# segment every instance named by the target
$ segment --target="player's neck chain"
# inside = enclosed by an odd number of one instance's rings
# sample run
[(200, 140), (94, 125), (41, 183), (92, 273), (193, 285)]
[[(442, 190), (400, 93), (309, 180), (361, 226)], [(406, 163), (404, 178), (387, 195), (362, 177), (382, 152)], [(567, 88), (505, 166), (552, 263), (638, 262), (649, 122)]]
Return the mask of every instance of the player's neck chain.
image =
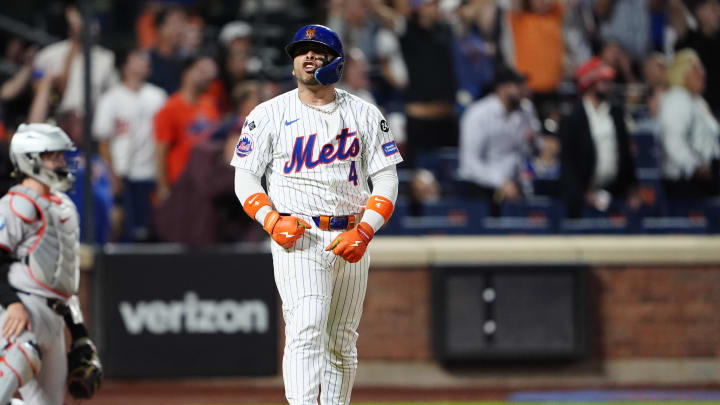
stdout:
[[(334, 90), (334, 96), (333, 100), (329, 104), (325, 106), (316, 106), (305, 103), (301, 103), (307, 107), (325, 114), (332, 114), (338, 109), (339, 105), (339, 99), (338, 101), (339, 96), (336, 90)], [(328, 105), (332, 107), (327, 108)]]

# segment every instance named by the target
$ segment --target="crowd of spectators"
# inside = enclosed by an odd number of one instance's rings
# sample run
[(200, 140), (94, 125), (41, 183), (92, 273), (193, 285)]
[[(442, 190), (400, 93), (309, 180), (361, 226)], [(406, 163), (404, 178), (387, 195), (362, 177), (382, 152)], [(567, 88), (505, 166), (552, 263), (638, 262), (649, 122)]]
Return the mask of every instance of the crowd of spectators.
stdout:
[[(94, 18), (86, 22), (74, 1), (51, 2), (61, 23), (33, 20), (11, 7), (0, 11), (63, 38), (47, 44), (21, 32), (2, 32), (4, 51), (0, 65), (0, 131), (4, 148), (19, 122), (56, 122), (81, 146), (85, 124), (83, 30), (86, 23), (93, 38), (91, 88), (95, 156), (88, 165), (79, 158), (80, 176), (90, 169), (95, 199), (95, 239), (99, 242), (173, 241), (199, 244), (260, 238), (234, 199), (231, 170), (227, 165), (246, 115), (258, 103), (293, 87), (289, 64), (281, 50), (298, 26), (321, 21), (339, 33), (345, 48), (345, 75), (339, 86), (379, 106), (387, 118), (406, 161), (400, 166), (404, 186), (399, 204), (409, 202), (411, 214), (422, 215), (422, 206), (446, 198), (486, 204), (491, 217), (503, 216), (503, 205), (519, 204), (539, 196), (555, 200), (569, 219), (617, 210), (634, 213), (657, 203), (711, 198), (720, 195), (720, 0), (330, 0), (326, 3), (297, 0), (253, 1), (131, 1), (121, 6), (89, 1)], [(653, 161), (644, 163), (638, 133), (650, 134)], [(434, 157), (452, 155), (451, 174), (441, 172)], [(7, 159), (0, 159), (3, 188), (9, 184)], [(79, 188), (74, 198), (80, 207), (83, 203)], [(642, 187), (653, 183), (652, 194)]]

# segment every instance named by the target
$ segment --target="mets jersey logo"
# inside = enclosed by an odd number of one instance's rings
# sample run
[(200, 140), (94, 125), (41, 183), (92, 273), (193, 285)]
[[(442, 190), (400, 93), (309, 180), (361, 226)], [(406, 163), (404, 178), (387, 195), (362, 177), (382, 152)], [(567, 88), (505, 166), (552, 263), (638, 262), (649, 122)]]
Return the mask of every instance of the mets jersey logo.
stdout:
[(241, 158), (248, 156), (253, 150), (253, 143), (251, 138), (247, 135), (243, 134), (240, 139), (236, 147), (236, 155)]
[(315, 37), (316, 32), (316, 28), (312, 27), (314, 28), (307, 28), (305, 32), (305, 38), (307, 39), (311, 39)]
[[(311, 169), (321, 164), (329, 164), (337, 160), (343, 161), (349, 158), (358, 156), (360, 151), (360, 146), (356, 131), (350, 133), (348, 128), (344, 128), (336, 138), (338, 140), (337, 149), (331, 142), (322, 146), (317, 160), (313, 160), (313, 154), (317, 133), (309, 135), (306, 143), (303, 135), (296, 138), (290, 161), (286, 162), (283, 169), (284, 173), (288, 174), (293, 171), (298, 172), (304, 167)], [(348, 148), (348, 139), (354, 137)]]

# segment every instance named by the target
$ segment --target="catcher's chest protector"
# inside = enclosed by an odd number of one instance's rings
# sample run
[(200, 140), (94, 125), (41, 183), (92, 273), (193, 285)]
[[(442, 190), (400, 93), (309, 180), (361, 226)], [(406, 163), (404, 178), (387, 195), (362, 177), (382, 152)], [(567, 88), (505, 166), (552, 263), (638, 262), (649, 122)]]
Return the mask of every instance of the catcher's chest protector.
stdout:
[(79, 221), (77, 211), (74, 205), (67, 195), (56, 192), (49, 196), (41, 196), (37, 193), (23, 186), (15, 186), (9, 191), (15, 193), (19, 197), (23, 195), (27, 197), (18, 200), (33, 204), (39, 215), (39, 219), (42, 223), (41, 227), (37, 233), (31, 237), (32, 246), (27, 255), (27, 262), (32, 279), (44, 289), (62, 295), (68, 296), (76, 294), (79, 286)]

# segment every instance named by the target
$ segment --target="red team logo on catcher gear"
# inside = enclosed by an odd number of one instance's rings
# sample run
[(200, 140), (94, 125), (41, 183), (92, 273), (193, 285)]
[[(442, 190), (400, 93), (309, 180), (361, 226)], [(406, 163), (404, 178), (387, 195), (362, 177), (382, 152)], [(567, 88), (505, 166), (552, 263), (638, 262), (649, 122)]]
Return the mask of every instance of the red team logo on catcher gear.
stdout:
[(241, 158), (248, 156), (252, 152), (253, 148), (253, 143), (251, 138), (247, 135), (242, 135), (242, 136), (237, 145), (236, 150), (236, 155)]

